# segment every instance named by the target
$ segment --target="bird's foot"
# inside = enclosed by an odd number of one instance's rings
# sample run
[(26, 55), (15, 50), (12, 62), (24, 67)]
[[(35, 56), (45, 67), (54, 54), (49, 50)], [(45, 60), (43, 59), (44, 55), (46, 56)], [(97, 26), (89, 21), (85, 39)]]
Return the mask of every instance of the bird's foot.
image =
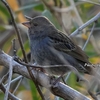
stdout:
[(56, 85), (57, 81), (58, 83), (59, 81), (62, 77), (61, 76), (57, 78), (54, 76), (50, 76), (50, 80), (51, 78), (50, 84), (55, 85)]
[(55, 80), (53, 84), (55, 85), (56, 83), (60, 81), (61, 78), (62, 80), (63, 76), (62, 74), (61, 76), (60, 76), (56, 79)]

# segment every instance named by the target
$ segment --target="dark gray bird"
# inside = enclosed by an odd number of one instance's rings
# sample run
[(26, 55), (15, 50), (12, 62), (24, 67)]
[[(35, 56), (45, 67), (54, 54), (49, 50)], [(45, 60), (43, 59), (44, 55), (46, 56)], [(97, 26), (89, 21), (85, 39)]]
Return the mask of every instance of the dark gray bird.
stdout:
[[(69, 64), (75, 68), (80, 72), (83, 73), (92, 74), (93, 72), (92, 67), (90, 66), (85, 66), (84, 67), (85, 63), (90, 64), (90, 63), (87, 56), (82, 49), (78, 46), (67, 36), (63, 33), (57, 29), (56, 28), (47, 18), (42, 16), (37, 16), (39, 17), (31, 18), (27, 17), (27, 18), (29, 21), (22, 23), (24, 25), (28, 27), (28, 32), (30, 43), (31, 52), (32, 56), (35, 61), (36, 64), (44, 66), (47, 65), (65, 65)], [(50, 67), (44, 70), (49, 74), (60, 75), (64, 74), (69, 71), (69, 68), (65, 67)]]

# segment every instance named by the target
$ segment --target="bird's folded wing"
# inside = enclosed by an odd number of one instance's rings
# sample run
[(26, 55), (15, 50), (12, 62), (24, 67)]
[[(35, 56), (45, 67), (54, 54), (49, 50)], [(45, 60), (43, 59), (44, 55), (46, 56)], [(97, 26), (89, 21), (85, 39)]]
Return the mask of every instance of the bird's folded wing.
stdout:
[(89, 61), (88, 62), (88, 57), (83, 50), (74, 43), (69, 37), (64, 34), (60, 32), (55, 33), (54, 31), (52, 34), (52, 35), (49, 36), (49, 37), (51, 41), (50, 45), (52, 46), (57, 50), (61, 51), (70, 55), (76, 59), (81, 61), (84, 62), (88, 63)]

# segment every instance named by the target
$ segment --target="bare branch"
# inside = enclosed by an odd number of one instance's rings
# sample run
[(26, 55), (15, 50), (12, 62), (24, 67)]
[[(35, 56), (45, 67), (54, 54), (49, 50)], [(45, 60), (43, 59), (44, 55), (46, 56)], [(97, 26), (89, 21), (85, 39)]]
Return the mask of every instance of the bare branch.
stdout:
[(82, 49), (83, 51), (85, 49), (88, 43), (93, 32), (94, 30), (95, 24), (94, 22), (90, 35), (89, 33), (88, 39), (87, 39), (85, 44), (84, 45)]
[(80, 2), (84, 2), (94, 4), (98, 6), (100, 6), (100, 4), (89, 0), (80, 0)]
[[(88, 98), (82, 94), (73, 89), (66, 85), (60, 82), (56, 82), (58, 83), (54, 85), (50, 83), (55, 80), (51, 80), (51, 78), (42, 72), (36, 71), (37, 70), (32, 70), (32, 72), (39, 84), (44, 87), (50, 90), (53, 94), (63, 98), (63, 99), (68, 100), (92, 100)], [(13, 70), (14, 72), (24, 76), (25, 77), (29, 78), (30, 79), (32, 78), (30, 77), (27, 70), (25, 66), (21, 65), (15, 61), (13, 61), (12, 66), (13, 66)], [(0, 59), (1, 57), (0, 61), (0, 65), (2, 65), (8, 68), (9, 68), (9, 64), (12, 57), (6, 54), (2, 51), (0, 49)]]
[(61, 67), (66, 68), (70, 71), (75, 73), (80, 80), (81, 80), (88, 81), (86, 80), (81, 76), (76, 68), (72, 66), (68, 63), (66, 61), (66, 65), (54, 65), (44, 66), (32, 64), (34, 65), (31, 64), (28, 64), (23, 62), (18, 59), (15, 60), (18, 62), (18, 63), (28, 67), (39, 68), (41, 68), (41, 70), (46, 69), (48, 69), (52, 67), (52, 69), (58, 67), (56, 68)]
[[(12, 94), (9, 92), (8, 91), (8, 95), (9, 99), (14, 100), (22, 100), (16, 97)], [(5, 94), (6, 90), (3, 84), (2, 83), (0, 84), (0, 88)]]
[(71, 5), (70, 7), (64, 8), (52, 7), (53, 10), (60, 13), (65, 13), (66, 11), (66, 13), (73, 10), (73, 7)]
[(17, 34), (18, 38), (22, 51), (23, 55), (25, 60), (27, 60), (24, 49), (22, 40), (20, 34), (20, 33), (17, 27), (16, 23), (14, 19), (13, 14), (8, 4), (5, 0), (1, 0), (5, 5), (7, 8), (11, 16), (11, 19), (15, 29)]
[[(8, 4), (5, 0), (1, 0), (5, 5), (7, 8), (11, 16), (11, 19), (17, 34), (17, 35), (20, 45), (22, 52), (22, 53), (24, 57), (25, 62), (28, 63), (27, 59), (23, 45), (22, 39), (20, 35), (20, 33), (17, 27), (16, 23), (14, 19), (13, 14)], [(34, 76), (31, 71), (29, 67), (27, 67), (27, 69), (29, 73), (32, 78), (33, 82), (34, 82), (37, 89), (42, 99), (43, 100), (45, 100), (44, 96), (43, 96), (41, 91), (39, 87), (37, 82), (35, 80)]]
[(8, 82), (5, 94), (4, 100), (8, 100), (8, 96), (10, 87), (12, 76), (12, 74), (13, 70), (12, 72), (13, 68), (12, 63), (13, 59), (14, 58), (12, 58), (9, 64), (10, 64), (9, 67), (9, 73)]
[(19, 81), (13, 92), (13, 94), (14, 94), (20, 85), (24, 77), (22, 77)]
[[(8, 76), (9, 73), (5, 74), (7, 75), (4, 75), (0, 81), (0, 88), (5, 94), (6, 90), (6, 89), (4, 85), (3, 84), (3, 83)], [(20, 100), (20, 99), (16, 97), (8, 91), (8, 97), (6, 97), (12, 100)]]
[(70, 3), (73, 8), (73, 10), (75, 13), (80, 23), (81, 26), (83, 24), (83, 22), (79, 14), (75, 5), (74, 0), (69, 0)]
[(80, 31), (81, 31), (86, 27), (100, 18), (100, 13), (97, 14), (97, 15), (92, 18), (84, 24), (74, 31), (70, 36), (71, 37), (72, 37), (80, 33)]
[[(15, 82), (21, 79), (22, 78), (24, 77), (21, 75), (11, 81), (11, 83)], [(7, 86), (7, 85), (8, 84), (4, 85)]]

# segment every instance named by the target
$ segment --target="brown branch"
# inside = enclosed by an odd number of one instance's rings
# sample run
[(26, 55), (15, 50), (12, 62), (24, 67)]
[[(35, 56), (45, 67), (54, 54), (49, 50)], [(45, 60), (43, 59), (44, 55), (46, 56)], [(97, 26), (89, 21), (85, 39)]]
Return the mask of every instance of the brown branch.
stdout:
[[(57, 84), (50, 84), (52, 83), (56, 80), (53, 79), (53, 80), (48, 76), (42, 72), (40, 71), (32, 70), (32, 72), (34, 76), (40, 85), (51, 91), (54, 95), (61, 97), (66, 100), (92, 100), (88, 98), (82, 94), (66, 85), (60, 82), (57, 82)], [(23, 76), (30, 79), (32, 78), (30, 77), (28, 72), (25, 66), (24, 66), (20, 64), (15, 61), (13, 61), (12, 66), (13, 66), (13, 70), (14, 72)], [(9, 64), (11, 59), (12, 59), (12, 57), (6, 54), (2, 51), (0, 49), (0, 65), (2, 65), (7, 68), (9, 68)]]
[[(19, 42), (22, 52), (22, 53), (24, 57), (25, 63), (28, 63), (27, 59), (23, 45), (22, 39), (21, 38), (20, 33), (18, 29), (15, 21), (11, 10), (8, 4), (5, 0), (1, 0), (5, 5), (7, 8), (11, 16), (11, 19), (17, 34)], [(37, 89), (42, 99), (42, 100), (46, 100), (45, 99), (40, 89), (36, 80), (35, 79), (34, 75), (32, 73), (30, 68), (26, 66), (29, 73), (33, 81), (34, 82)]]

